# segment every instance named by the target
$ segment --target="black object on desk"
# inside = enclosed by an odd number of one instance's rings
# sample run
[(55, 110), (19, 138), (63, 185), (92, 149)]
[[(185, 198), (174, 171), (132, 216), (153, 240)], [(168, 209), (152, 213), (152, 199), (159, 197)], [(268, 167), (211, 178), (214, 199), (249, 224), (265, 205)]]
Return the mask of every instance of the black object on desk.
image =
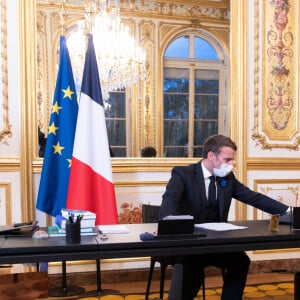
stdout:
[(158, 229), (157, 236), (170, 235), (193, 234), (194, 228), (194, 220), (192, 219), (167, 219), (169, 220), (163, 219), (165, 220), (160, 220), (158, 223)]
[(80, 222), (72, 222), (72, 223), (67, 221), (66, 224), (66, 240), (67, 244), (79, 244), (81, 240), (81, 235), (80, 231), (81, 229)]
[(300, 230), (300, 207), (293, 207), (292, 210), (292, 218), (293, 230)]

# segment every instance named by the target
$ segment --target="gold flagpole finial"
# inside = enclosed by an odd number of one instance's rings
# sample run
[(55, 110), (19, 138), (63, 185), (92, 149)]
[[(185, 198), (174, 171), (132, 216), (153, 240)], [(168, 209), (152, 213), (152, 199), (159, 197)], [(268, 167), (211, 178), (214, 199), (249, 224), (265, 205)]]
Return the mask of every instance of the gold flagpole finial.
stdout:
[(60, 12), (58, 13), (60, 18), (61, 29), (62, 31), (62, 35), (64, 35), (65, 31), (65, 19), (66, 15), (65, 8), (65, 0), (62, 0), (61, 3), (61, 7), (62, 5)]

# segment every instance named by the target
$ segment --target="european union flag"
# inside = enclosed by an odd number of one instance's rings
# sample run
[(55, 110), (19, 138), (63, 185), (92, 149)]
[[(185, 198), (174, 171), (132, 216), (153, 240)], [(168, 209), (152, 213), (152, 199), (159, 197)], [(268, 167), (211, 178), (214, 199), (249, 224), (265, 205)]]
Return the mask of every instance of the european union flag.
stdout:
[(55, 91), (52, 108), (44, 157), (44, 161), (38, 194), (36, 208), (50, 215), (55, 216), (61, 213), (61, 208), (65, 208), (66, 204), (73, 147), (75, 132), (78, 110), (78, 106), (73, 75), (70, 59), (65, 37), (61, 35), (60, 40), (60, 59)]

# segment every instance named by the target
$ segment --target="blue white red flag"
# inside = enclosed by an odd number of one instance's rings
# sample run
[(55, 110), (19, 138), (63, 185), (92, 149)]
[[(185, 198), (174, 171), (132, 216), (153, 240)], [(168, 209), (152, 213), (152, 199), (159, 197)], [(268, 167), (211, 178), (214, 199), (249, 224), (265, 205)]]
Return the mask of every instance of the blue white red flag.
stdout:
[(105, 224), (114, 224), (118, 223), (118, 219), (115, 194), (113, 181), (109, 148), (102, 95), (96, 58), (92, 35), (88, 35), (88, 48), (86, 53), (78, 115), (74, 145), (67, 201), (67, 208), (72, 209), (82, 209), (97, 213), (96, 225)]

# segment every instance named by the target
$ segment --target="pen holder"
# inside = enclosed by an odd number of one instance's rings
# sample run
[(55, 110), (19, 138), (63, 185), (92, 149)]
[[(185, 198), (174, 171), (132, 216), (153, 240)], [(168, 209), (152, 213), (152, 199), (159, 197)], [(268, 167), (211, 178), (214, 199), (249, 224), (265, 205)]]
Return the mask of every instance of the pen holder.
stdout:
[(66, 222), (66, 243), (69, 244), (77, 244), (81, 242), (80, 227), (81, 229), (80, 222), (76, 222), (72, 223), (70, 222)]

